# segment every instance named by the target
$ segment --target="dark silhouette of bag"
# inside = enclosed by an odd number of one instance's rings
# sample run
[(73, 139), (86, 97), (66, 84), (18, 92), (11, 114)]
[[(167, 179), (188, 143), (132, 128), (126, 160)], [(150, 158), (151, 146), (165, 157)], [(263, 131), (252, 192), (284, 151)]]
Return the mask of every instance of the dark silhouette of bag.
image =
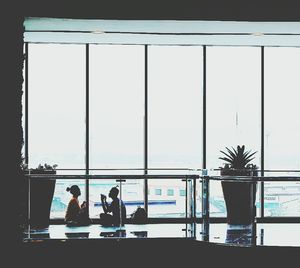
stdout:
[(143, 224), (147, 222), (147, 214), (144, 208), (140, 207), (138, 207), (135, 212), (131, 214), (131, 218), (133, 223), (139, 224)]

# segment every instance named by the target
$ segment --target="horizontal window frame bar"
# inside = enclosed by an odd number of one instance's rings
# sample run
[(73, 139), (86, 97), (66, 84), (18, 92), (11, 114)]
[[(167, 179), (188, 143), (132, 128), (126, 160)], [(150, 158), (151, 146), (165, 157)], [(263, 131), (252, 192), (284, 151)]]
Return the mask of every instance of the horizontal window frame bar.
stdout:
[[(192, 218), (184, 218), (186, 217), (178, 218), (165, 218), (153, 217), (149, 217), (147, 220), (147, 224), (160, 223), (203, 223), (203, 219), (202, 217)], [(256, 223), (300, 223), (300, 217), (267, 217), (261, 218), (263, 217), (257, 217), (256, 219)], [(212, 217), (208, 219), (210, 223), (227, 223), (227, 218), (225, 217)], [(62, 224), (66, 224), (63, 218), (51, 218), (50, 220), (50, 224), (58, 225)], [(94, 222), (91, 224), (100, 224), (100, 219), (96, 218), (92, 218), (90, 219)], [(134, 223), (132, 219), (127, 218), (125, 222), (125, 224), (132, 224)]]
[(134, 180), (151, 179), (168, 179), (172, 180), (181, 179), (188, 177), (188, 179), (200, 178), (199, 177), (199, 175), (180, 175), (176, 174), (172, 175), (148, 175), (150, 174), (142, 175), (65, 175), (43, 174), (26, 174), (25, 177), (26, 177), (30, 180), (35, 179), (42, 179), (63, 180), (86, 180), (84, 179), (93, 180), (107, 180), (105, 179), (111, 180), (130, 179)]

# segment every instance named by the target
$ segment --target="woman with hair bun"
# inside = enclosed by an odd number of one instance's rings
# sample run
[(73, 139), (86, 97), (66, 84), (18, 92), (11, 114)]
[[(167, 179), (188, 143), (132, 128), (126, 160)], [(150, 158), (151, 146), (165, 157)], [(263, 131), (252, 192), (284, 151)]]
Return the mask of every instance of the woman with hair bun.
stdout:
[(91, 223), (87, 212), (86, 202), (84, 201), (80, 207), (78, 198), (81, 194), (80, 188), (76, 185), (72, 185), (71, 187), (67, 187), (66, 190), (72, 194), (72, 198), (69, 202), (65, 216), (65, 220), (68, 226), (69, 225), (87, 225)]

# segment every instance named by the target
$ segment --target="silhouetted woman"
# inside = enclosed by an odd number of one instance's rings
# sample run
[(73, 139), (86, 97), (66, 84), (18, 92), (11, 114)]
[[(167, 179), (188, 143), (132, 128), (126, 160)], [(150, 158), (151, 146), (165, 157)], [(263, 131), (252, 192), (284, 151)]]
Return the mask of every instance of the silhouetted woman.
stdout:
[(72, 197), (68, 205), (65, 217), (65, 220), (68, 225), (86, 225), (90, 224), (90, 220), (88, 216), (86, 204), (85, 200), (80, 207), (79, 203), (78, 198), (81, 194), (80, 188), (76, 185), (72, 185), (71, 187), (67, 187), (66, 190), (72, 194)]

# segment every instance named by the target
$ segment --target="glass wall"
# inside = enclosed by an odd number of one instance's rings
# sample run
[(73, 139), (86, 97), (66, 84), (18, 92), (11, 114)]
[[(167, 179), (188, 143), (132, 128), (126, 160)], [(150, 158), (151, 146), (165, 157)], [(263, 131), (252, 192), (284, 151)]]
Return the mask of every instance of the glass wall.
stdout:
[[(143, 174), (143, 171), (135, 170), (106, 170), (109, 169), (140, 169), (144, 167), (144, 81), (145, 77), (144, 62), (144, 46), (90, 45), (89, 54), (90, 65), (89, 68), (89, 117), (90, 119), (89, 124), (90, 174), (110, 173), (113, 174)], [(139, 206), (144, 206), (143, 196), (143, 181), (130, 181), (122, 184), (122, 198), (127, 209), (127, 217)], [(107, 196), (110, 188), (114, 186), (115, 182), (108, 183), (101, 180), (90, 180), (89, 189), (90, 187), (90, 216), (98, 218), (102, 208), (100, 198), (100, 193), (104, 191)]]
[[(300, 84), (299, 70), (300, 66), (300, 48), (285, 48), (271, 47), (265, 49), (265, 169), (282, 171), (274, 173), (267, 172), (266, 175), (282, 175), (287, 176), (300, 174), (284, 171), (283, 170), (300, 170), (300, 144), (299, 140), (300, 134), (300, 119), (299, 121), (300, 108), (299, 104), (300, 94), (299, 88)], [(265, 216), (300, 216), (300, 182), (294, 182), (290, 183), (282, 182), (265, 183)]]
[(144, 164), (144, 102), (144, 81), (145, 77), (144, 62), (144, 46), (90, 45), (90, 70), (89, 74), (90, 92), (89, 104), (90, 122), (89, 142), (90, 148), (90, 169), (127, 168), (143, 168)]
[(202, 216), (202, 183), (199, 179), (197, 180), (196, 181), (196, 187), (195, 185), (196, 189), (195, 193), (196, 205), (196, 216), (197, 218), (201, 218)]
[(50, 217), (51, 218), (64, 218), (67, 208), (68, 204), (72, 197), (72, 194), (66, 190), (68, 188), (66, 187), (71, 187), (72, 185), (76, 185), (80, 188), (81, 194), (78, 198), (80, 206), (84, 200), (85, 202), (86, 200), (86, 193), (85, 180), (73, 180), (65, 179), (67, 180), (59, 179), (61, 180), (56, 180), (54, 194), (51, 206)]
[(109, 197), (109, 192), (112, 187), (118, 187), (119, 183), (114, 179), (108, 180), (104, 180), (96, 179), (94, 180), (89, 180), (89, 186), (90, 190), (89, 195), (89, 213), (91, 218), (98, 218), (99, 220), (100, 213), (104, 213), (102, 206), (100, 195), (102, 194), (106, 196), (107, 198), (107, 203), (111, 202), (111, 200)]
[(202, 91), (203, 76), (202, 47), (176, 46), (150, 46), (148, 53), (148, 141), (148, 168), (198, 168), (201, 166), (202, 156)]
[(85, 45), (79, 45), (37, 44), (29, 44), (28, 53), (28, 114), (28, 126), (29, 168), (35, 168), (40, 164), (46, 163), (50, 165), (58, 164), (58, 168), (85, 168), (85, 86), (86, 82), (85, 71)]
[[(260, 159), (260, 153), (259, 151), (261, 138), (260, 133), (260, 112), (261, 72), (260, 68), (261, 64), (261, 58), (260, 48), (250, 47), (207, 47), (207, 63), (206, 67), (207, 77), (207, 136), (207, 168), (212, 169), (222, 167), (223, 163), (219, 158), (221, 155), (220, 150), (226, 150), (225, 147), (237, 147), (237, 145), (245, 145), (246, 150), (257, 151), (255, 159), (251, 162), (259, 167)], [(220, 182), (214, 182), (212, 181), (210, 185), (210, 212), (211, 216), (226, 216), (226, 209)]]
[[(149, 174), (160, 173), (172, 174), (189, 173), (188, 169), (202, 168), (203, 154), (203, 48), (199, 46), (148, 46), (147, 69), (145, 65), (145, 47), (140, 45), (89, 45), (89, 72), (86, 78), (86, 45), (28, 44), (28, 141), (29, 167), (34, 168), (41, 164), (58, 164), (58, 169), (57, 174), (86, 174), (86, 141), (89, 140), (89, 174), (108, 174), (144, 174), (145, 159), (148, 159)], [(257, 151), (253, 163), (260, 167), (261, 127), (261, 47), (225, 47), (206, 47), (206, 169), (217, 169), (225, 164), (219, 159), (222, 150), (244, 144), (248, 150)], [(300, 113), (298, 104), (300, 80), (298, 73), (300, 58), (300, 48), (269, 47), (264, 49), (264, 88), (265, 92), (264, 115), (265, 150), (264, 157), (265, 169), (300, 170), (300, 144), (297, 139), (300, 134), (300, 121), (296, 118)], [(148, 194), (148, 207), (149, 217), (184, 218), (186, 214), (186, 183), (181, 180), (164, 180), (150, 179), (145, 192), (143, 180), (128, 180), (120, 185), (114, 180), (106, 181), (96, 179), (89, 181), (90, 218), (98, 218), (101, 212), (100, 193), (108, 194), (110, 187), (119, 185), (127, 210), (127, 218), (139, 206), (144, 207), (145, 193)], [(300, 216), (300, 186), (299, 182), (281, 183), (264, 183), (264, 216)], [(51, 218), (63, 218), (70, 196), (66, 189), (70, 183), (78, 184), (81, 189), (80, 203), (86, 199), (86, 180), (57, 180), (51, 211)], [(210, 216), (215, 217), (226, 217), (226, 209), (220, 183), (210, 181)], [(201, 183), (196, 182), (196, 215), (201, 217)], [(266, 171), (265, 175), (300, 175), (295, 173), (284, 171), (273, 173)], [(145, 107), (148, 103), (148, 132), (145, 134)], [(88, 136), (86, 130), (86, 108), (88, 108), (89, 123)], [(146, 71), (147, 75), (148, 96), (145, 96), (145, 85)], [(88, 78), (89, 97), (86, 101), (86, 84)], [(145, 158), (145, 141), (148, 148), (148, 158)], [(256, 206), (260, 208), (258, 197)], [(174, 169), (168, 171), (158, 169)]]
[(138, 207), (140, 207), (145, 208), (144, 197), (144, 180), (132, 179), (126, 179), (126, 181), (122, 182), (121, 189), (121, 197), (126, 209), (127, 218), (130, 218), (133, 212), (135, 212)]
[(99, 218), (100, 214), (104, 212), (102, 206), (100, 195), (103, 194), (107, 196), (107, 202), (109, 203), (113, 200), (109, 196), (109, 192), (112, 187), (117, 187), (120, 191), (118, 196), (123, 202), (126, 208), (127, 218), (130, 218), (132, 213), (139, 207), (144, 207), (144, 180), (139, 180), (131, 179), (121, 183), (115, 179), (107, 180), (97, 179), (89, 180), (89, 190), (90, 188), (89, 196), (89, 212), (91, 218)]
[[(199, 46), (149, 46), (148, 51), (148, 168), (189, 169), (200, 168), (202, 163), (202, 124), (203, 108), (202, 104), (203, 84), (203, 49)], [(180, 180), (154, 180), (148, 181), (148, 203), (149, 217), (186, 217), (186, 205), (185, 201), (186, 193), (186, 183)], [(188, 171), (177, 171), (181, 174)], [(174, 171), (168, 171), (174, 174)]]
[(148, 179), (148, 216), (153, 218), (157, 217), (162, 218), (186, 218), (186, 182), (180, 179)]

